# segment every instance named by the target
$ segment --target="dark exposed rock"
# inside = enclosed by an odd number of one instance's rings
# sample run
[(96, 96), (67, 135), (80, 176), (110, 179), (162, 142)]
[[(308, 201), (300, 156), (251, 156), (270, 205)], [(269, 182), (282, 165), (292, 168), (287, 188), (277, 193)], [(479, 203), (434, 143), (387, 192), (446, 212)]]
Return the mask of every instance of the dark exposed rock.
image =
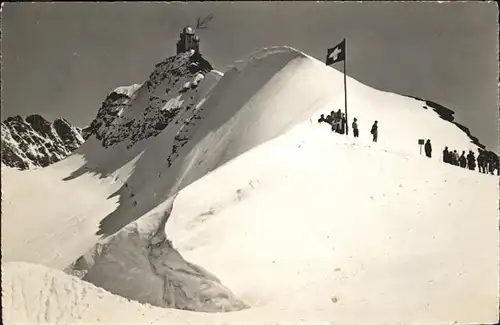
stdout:
[(76, 150), (80, 146), (84, 139), (80, 130), (76, 128), (71, 126), (71, 125), (66, 119), (59, 118), (54, 121), (53, 127), (54, 126), (56, 132), (63, 142), (68, 149), (72, 151)]
[[(198, 53), (186, 52), (168, 58), (157, 64), (147, 80), (141, 85), (136, 85), (129, 87), (122, 87), (110, 93), (103, 102), (89, 128), (89, 132), (95, 135), (103, 147), (107, 148), (127, 140), (126, 148), (130, 148), (140, 141), (160, 134), (175, 118), (181, 110), (192, 107), (193, 97), (189, 92), (198, 87), (198, 83), (206, 73), (212, 70), (211, 64)], [(135, 113), (130, 115), (129, 110), (133, 104)], [(172, 100), (175, 104), (167, 105)], [(182, 97), (176, 104), (178, 96)]]
[(434, 111), (443, 119), (450, 122), (453, 122), (454, 118), (454, 111), (434, 102), (430, 101), (425, 101), (426, 105), (429, 107), (433, 108)]
[(92, 134), (92, 130), (90, 126), (87, 127), (82, 129), (81, 128), (81, 133), (84, 140), (87, 140)]
[(463, 132), (467, 134), (467, 135), (471, 140), (474, 144), (483, 149), (485, 149), (485, 145), (479, 142), (478, 138), (474, 136), (471, 134), (469, 129), (461, 124), (457, 123), (458, 122), (453, 122), (456, 126), (460, 128)]
[(51, 123), (46, 120), (41, 116), (37, 114), (34, 114), (27, 117), (26, 118), (26, 122), (28, 122), (34, 130), (41, 134), (45, 136), (49, 136), (52, 135), (53, 129), (53, 127)]
[(207, 73), (214, 69), (213, 68), (211, 64), (205, 59), (203, 57), (201, 53), (197, 52), (190, 56), (189, 60), (192, 64), (190, 66), (190, 72), (193, 73), (199, 72)]
[(414, 96), (407, 96), (423, 102), (426, 104), (422, 107), (425, 109), (431, 108), (438, 114), (440, 118), (449, 122), (455, 125), (463, 131), (470, 139), (472, 143), (476, 145), (480, 148), (485, 149), (486, 146), (481, 143), (480, 142), (477, 137), (473, 136), (468, 128), (463, 125), (459, 123), (454, 121), (454, 116), (455, 112), (452, 110), (444, 106), (437, 103)]
[(52, 123), (48, 121), (39, 114), (33, 114), (24, 119), (20, 116), (9, 117), (1, 123), (1, 131), (2, 135), (1, 144), (1, 153), (2, 163), (8, 166), (24, 170), (34, 166), (45, 167), (64, 158), (81, 145), (84, 141), (79, 128), (72, 126), (69, 122), (64, 119), (58, 118)]

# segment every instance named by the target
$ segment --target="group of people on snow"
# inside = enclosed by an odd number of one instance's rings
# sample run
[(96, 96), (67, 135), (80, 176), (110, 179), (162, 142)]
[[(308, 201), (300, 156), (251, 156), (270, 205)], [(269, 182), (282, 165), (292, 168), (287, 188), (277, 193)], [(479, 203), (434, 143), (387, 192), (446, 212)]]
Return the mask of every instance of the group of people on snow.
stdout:
[[(347, 133), (347, 120), (345, 114), (339, 109), (337, 112), (331, 111), (331, 113), (325, 117), (323, 113), (318, 120), (319, 124), (320, 123), (324, 122), (332, 126), (332, 131), (341, 134)], [(370, 132), (373, 137), (373, 142), (377, 142), (378, 136), (378, 121), (375, 121), (372, 127)], [(352, 127), (354, 138), (359, 137), (359, 130), (357, 118), (353, 118)]]
[[(443, 152), (443, 162), (471, 170), (475, 170), (477, 164), (478, 169), (480, 173), (487, 173), (494, 174), (494, 171), (497, 170), (497, 176), (500, 173), (498, 156), (492, 153), (489, 154), (485, 151), (479, 149), (479, 154), (476, 160), (474, 152), (470, 150), (467, 156), (464, 150), (460, 156), (456, 150), (451, 151), (446, 146)], [(431, 143), (429, 138), (425, 143), (424, 149), (427, 157), (431, 158), (432, 154), (432, 148)]]
[(447, 146), (443, 151), (443, 162), (471, 170), (475, 170), (477, 166), (480, 173), (487, 173), (494, 174), (494, 171), (497, 170), (497, 176), (500, 174), (498, 157), (492, 154), (489, 155), (484, 151), (480, 149), (478, 157), (476, 158), (474, 152), (470, 150), (466, 156), (464, 150), (460, 156), (456, 150), (450, 151)]
[(342, 134), (346, 133), (347, 121), (347, 120), (344, 113), (342, 113), (340, 109), (337, 112), (331, 111), (331, 113), (325, 117), (322, 113), (318, 121), (319, 123), (323, 122), (327, 123), (331, 125), (333, 131), (337, 133)]
[[(446, 146), (443, 152), (443, 162), (471, 170), (475, 170), (476, 166), (476, 161), (477, 159), (477, 167), (479, 168), (479, 172), (483, 173), (487, 173), (494, 174), (494, 171), (497, 170), (497, 176), (500, 173), (498, 156), (491, 154), (487, 154), (484, 150), (479, 149), (479, 155), (476, 159), (474, 152), (470, 150), (467, 156), (464, 150), (460, 156), (456, 150), (451, 151)], [(425, 143), (424, 149), (427, 157), (431, 158), (432, 154), (432, 146), (429, 138)]]
[[(456, 150), (451, 151), (446, 147), (443, 152), (443, 162), (451, 164), (463, 168), (467, 168), (474, 171), (476, 167), (476, 160), (479, 172), (493, 174), (496, 169), (498, 176), (500, 173), (500, 169), (498, 156), (489, 153), (480, 149), (478, 157), (476, 158), (474, 152), (471, 151), (466, 155), (464, 150), (460, 156)], [(339, 109), (337, 112), (333, 111), (325, 117), (323, 113), (318, 120), (319, 124), (323, 122), (331, 125), (332, 131), (341, 134), (347, 133), (347, 120), (345, 114)], [(378, 121), (374, 121), (370, 131), (373, 142), (377, 142), (378, 138)], [(427, 139), (424, 146), (426, 156), (430, 158), (432, 157), (432, 145), (430, 139)], [(357, 118), (354, 118), (352, 124), (353, 134), (355, 138), (359, 137), (359, 130)]]

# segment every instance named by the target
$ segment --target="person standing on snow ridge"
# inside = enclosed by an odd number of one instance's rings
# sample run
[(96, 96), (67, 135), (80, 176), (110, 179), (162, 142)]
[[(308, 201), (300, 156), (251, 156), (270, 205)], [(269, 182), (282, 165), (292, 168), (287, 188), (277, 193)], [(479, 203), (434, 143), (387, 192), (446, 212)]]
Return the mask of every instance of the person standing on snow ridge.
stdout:
[(342, 115), (340, 108), (335, 114), (335, 118), (338, 120), (342, 119), (341, 118), (341, 113)]
[(333, 125), (334, 116), (334, 112), (332, 111), (326, 118), (326, 123), (331, 124), (329, 125)]
[(353, 133), (355, 138), (358, 137), (359, 137), (359, 131), (357, 122), (357, 118), (354, 118), (353, 121), (352, 125)]
[(497, 172), (497, 176), (499, 176), (500, 174), (499, 157), (496, 155), (492, 155), (493, 159), (493, 169), (492, 174), (494, 175), (495, 173), (495, 169)]
[(467, 156), (467, 161), (468, 169), (471, 170), (475, 170), (476, 165), (474, 153), (470, 150), (468, 155)]
[(432, 150), (432, 148), (431, 143), (429, 138), (426, 142), (424, 147), (425, 151), (427, 157), (431, 158)]
[(329, 115), (327, 117), (327, 123), (331, 125), (332, 131), (335, 129), (335, 115), (334, 111), (331, 111)]
[(448, 150), (448, 147), (445, 147), (444, 151), (443, 149), (443, 162), (446, 163), (451, 163), (451, 154)]
[(494, 173), (494, 168), (495, 164), (493, 155), (490, 155), (488, 161), (488, 172), (493, 175)]
[(452, 164), (456, 166), (458, 166), (459, 155), (458, 154), (457, 150), (454, 150), (452, 153)]
[(487, 168), (488, 162), (487, 158), (488, 159), (485, 153), (483, 151), (483, 162), (482, 166), (483, 164), (482, 170), (483, 168), (483, 173), (488, 173)]
[(373, 142), (377, 142), (378, 138), (378, 121), (375, 121), (374, 124), (373, 124), (370, 132), (373, 136)]
[(321, 114), (320, 118), (318, 119), (318, 123), (325, 122), (326, 122), (326, 120), (324, 116), (324, 114)]
[(487, 152), (487, 172), (490, 174), (494, 175), (494, 172), (497, 167), (498, 157), (492, 152)]
[(335, 132), (340, 133), (341, 133), (341, 124), (342, 114), (340, 108), (335, 114), (334, 112), (335, 128)]
[(343, 133), (341, 134), (347, 133), (347, 129), (348, 127), (347, 123), (347, 119), (345, 115), (346, 114), (342, 114), (342, 118), (341, 120)]
[(464, 150), (459, 158), (459, 165), (461, 168), (465, 168), (466, 166), (466, 161), (465, 152)]
[(480, 151), (478, 156), (477, 159), (477, 163), (479, 170), (480, 173), (484, 173), (485, 170), (484, 165), (484, 155), (482, 151)]
[(345, 121), (346, 121), (344, 113), (341, 113), (341, 117), (338, 121), (339, 125), (339, 132), (340, 134), (344, 134), (345, 132)]
[(454, 151), (450, 151), (450, 164), (455, 165), (459, 162), (457, 162), (455, 160), (455, 156)]

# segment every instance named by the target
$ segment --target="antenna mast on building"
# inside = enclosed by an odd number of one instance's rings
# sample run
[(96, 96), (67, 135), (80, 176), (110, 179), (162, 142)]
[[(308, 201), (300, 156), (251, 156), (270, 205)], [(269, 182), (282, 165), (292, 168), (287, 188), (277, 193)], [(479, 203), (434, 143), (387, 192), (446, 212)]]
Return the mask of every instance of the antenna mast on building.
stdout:
[(207, 25), (214, 17), (214, 15), (212, 13), (203, 18), (199, 17), (197, 19), (196, 28), (195, 28), (196, 30), (203, 29), (207, 29), (208, 27), (208, 25)]

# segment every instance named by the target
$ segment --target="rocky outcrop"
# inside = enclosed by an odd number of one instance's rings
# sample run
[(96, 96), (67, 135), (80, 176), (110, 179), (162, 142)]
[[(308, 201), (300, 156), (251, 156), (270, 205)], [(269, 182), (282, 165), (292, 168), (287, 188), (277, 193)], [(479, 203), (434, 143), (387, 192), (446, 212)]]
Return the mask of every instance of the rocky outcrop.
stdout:
[(144, 139), (155, 136), (162, 132), (171, 121), (178, 115), (181, 110), (191, 108), (193, 104), (192, 100), (198, 84), (212, 68), (211, 64), (203, 58), (201, 54), (191, 51), (170, 57), (157, 64), (146, 82), (126, 87), (119, 87), (107, 95), (89, 129), (90, 133), (95, 135), (97, 139), (101, 141), (102, 146), (107, 148), (127, 140), (127, 148), (131, 148), (136, 143)]
[(85, 140), (82, 135), (81, 129), (73, 126), (66, 120), (62, 118), (58, 118), (53, 122), (49, 122), (39, 114), (33, 114), (24, 119), (20, 116), (9, 117), (1, 123), (1, 160), (4, 165), (24, 170), (33, 167), (45, 167), (64, 158), (81, 145)]
[(408, 97), (424, 102), (423, 107), (425, 109), (432, 108), (438, 115), (442, 119), (451, 123), (455, 125), (460, 129), (470, 138), (471, 142), (480, 148), (484, 149), (487, 147), (480, 142), (478, 138), (472, 135), (469, 129), (463, 125), (455, 121), (454, 111), (438, 103), (420, 98), (419, 97), (406, 95)]
[(82, 136), (85, 141), (89, 139), (92, 134), (92, 130), (91, 130), (90, 126), (87, 127), (82, 129), (78, 128)]

